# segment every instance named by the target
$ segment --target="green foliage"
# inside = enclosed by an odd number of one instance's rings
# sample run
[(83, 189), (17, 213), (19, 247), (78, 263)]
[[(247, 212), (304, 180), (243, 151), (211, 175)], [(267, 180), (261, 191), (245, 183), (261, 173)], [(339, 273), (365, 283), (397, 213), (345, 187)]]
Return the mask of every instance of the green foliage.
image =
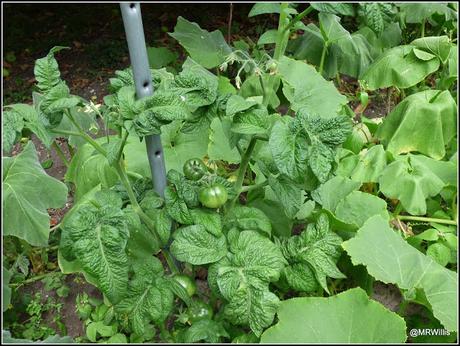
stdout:
[(181, 228), (173, 234), (174, 241), (171, 245), (171, 252), (178, 260), (195, 265), (207, 264), (215, 262), (221, 259), (226, 253), (226, 241), (224, 236), (222, 235), (218, 237), (207, 231), (205, 227), (200, 224)]
[(114, 192), (103, 191), (96, 193), (95, 198), (90, 200), (79, 208), (64, 224), (61, 245), (63, 257), (71, 261), (77, 259), (86, 273), (95, 279), (103, 292), (112, 303), (118, 303), (126, 292), (128, 280), (128, 258), (125, 252), (129, 231), (125, 215), (121, 209), (122, 203), (121, 198)]
[(274, 126), (269, 141), (270, 148), (275, 162), (280, 172), (285, 174), (290, 178), (299, 183), (305, 183), (307, 169), (312, 172), (319, 182), (325, 182), (330, 174), (335, 154), (335, 148), (339, 145), (343, 143), (351, 131), (351, 123), (347, 118), (340, 116), (329, 118), (314, 117), (304, 111), (300, 111), (295, 119), (290, 119), (286, 121), (278, 121)]
[(395, 15), (395, 12), (392, 4), (388, 3), (379, 3), (363, 3), (359, 5), (358, 14), (363, 20), (366, 25), (370, 28), (378, 35), (382, 34), (386, 26), (391, 22)]
[(226, 317), (236, 324), (249, 324), (250, 328), (256, 335), (260, 335), (263, 329), (272, 323), (279, 302), (278, 298), (268, 290), (269, 282), (277, 281), (284, 266), (285, 260), (277, 246), (268, 239), (254, 231), (235, 232), (235, 237), (229, 242), (229, 251), (225, 257), (211, 266), (208, 278), (210, 286), (216, 288), (228, 302), (224, 311)]
[[(279, 323), (264, 332), (261, 338), (261, 343), (335, 343), (347, 341), (353, 343), (375, 343), (392, 341), (400, 344), (406, 340), (406, 326), (404, 320), (395, 313), (387, 310), (379, 303), (370, 299), (361, 288), (353, 288), (329, 298), (313, 297), (292, 298), (282, 302), (278, 312)], [(308, 330), (303, 326), (309, 326)], [(367, 323), (359, 323), (365, 321)]]
[(300, 235), (291, 237), (281, 241), (281, 249), (285, 258), (286, 258), (290, 266), (285, 267), (283, 272), (289, 285), (296, 291), (307, 292), (311, 292), (317, 290), (319, 284), (325, 291), (329, 293), (326, 281), (326, 277), (332, 277), (337, 279), (346, 278), (335, 265), (341, 253), (340, 246), (342, 239), (330, 230), (329, 221), (326, 215), (322, 213), (315, 224), (309, 224), (307, 228)]
[(173, 33), (169, 33), (169, 35), (177, 40), (187, 51), (194, 60), (206, 68), (212, 68), (221, 64), (227, 54), (231, 53), (231, 49), (227, 44), (221, 32), (217, 30), (210, 33), (200, 28), (198, 24), (190, 22), (179, 16)]
[(67, 187), (61, 182), (47, 175), (39, 162), (34, 144), (30, 142), (24, 147), (22, 152), (15, 157), (6, 157), (2, 158), (3, 164), (3, 214), (5, 218), (3, 224), (3, 235), (12, 235), (20, 238), (35, 246), (47, 246), (48, 244), (50, 217), (46, 211), (49, 208), (58, 208), (63, 206), (67, 199)]
[(157, 258), (151, 257), (146, 261), (134, 264), (132, 268), (133, 273), (133, 277), (130, 281), (126, 295), (126, 297), (115, 306), (116, 310), (122, 314), (127, 316), (132, 330), (137, 334), (142, 336), (145, 332), (146, 326), (150, 320), (157, 324), (163, 323), (172, 309), (173, 303), (173, 294), (169, 286), (170, 285), (163, 275), (163, 268), (160, 261)]
[[(456, 291), (458, 284), (456, 273), (443, 267), (408, 244), (396, 233), (389, 227), (387, 222), (379, 216), (374, 216), (368, 220), (358, 232), (356, 237), (345, 242), (342, 246), (351, 257), (354, 264), (364, 264), (371, 275), (382, 282), (393, 283), (402, 289), (413, 293), (417, 289), (422, 289), (427, 300), (431, 306), (435, 317), (439, 319), (445, 328), (451, 331), (456, 331), (457, 311), (450, 307), (458, 305)], [(389, 251), (381, 251), (382, 247)]]
[[(388, 150), (394, 154), (399, 154), (413, 152), (419, 152), (438, 160), (442, 159), (446, 154), (445, 148), (455, 135), (456, 119), (456, 104), (449, 91), (428, 90), (410, 95), (397, 105), (384, 121), (377, 131), (376, 136), (381, 140)], [(413, 133), (414, 126), (417, 126), (417, 132)]]
[[(53, 331), (41, 323), (42, 308), (38, 301), (18, 296), (16, 288), (36, 281), (43, 270), (53, 270), (58, 265), (61, 272), (44, 273), (44, 288), (64, 297), (72, 286), (63, 284), (64, 273), (80, 273), (103, 293), (103, 301), (80, 294), (75, 311), (86, 326), (86, 334), (77, 341), (117, 343), (166, 342), (405, 342), (407, 329), (421, 324), (403, 311), (408, 303), (421, 304), (430, 326), (455, 331), (457, 236), (457, 188), (456, 103), (457, 58), (454, 5), (413, 6), (378, 3), (346, 4), (313, 4), (256, 3), (248, 17), (266, 14), (279, 18), (278, 28), (257, 28), (259, 39), (246, 38), (227, 43), (220, 31), (209, 32), (179, 16), (172, 36), (189, 53), (181, 66), (170, 66), (179, 56), (163, 47), (149, 48), (153, 96), (137, 99), (132, 68), (115, 72), (102, 106), (73, 95), (61, 76), (54, 54), (63, 47), (55, 47), (34, 66), (38, 92), (33, 92), (33, 105), (15, 104), (4, 108), (3, 145), (7, 151), (26, 143), (31, 132), (49, 149), (64, 137), (72, 159), (64, 177), (72, 189), (73, 206), (56, 226), (47, 246), (50, 228), (49, 208), (63, 207), (68, 187), (45, 174), (31, 142), (17, 156), (4, 158), (4, 237), (7, 241), (3, 276), (7, 323), (14, 336), (37, 340), (47, 338)], [(397, 285), (404, 296), (397, 316), (369, 298), (358, 286), (365, 288), (371, 297), (374, 279)], [(161, 166), (148, 163), (144, 136), (160, 135), (163, 150), (153, 154), (163, 156), (166, 166), (166, 189), (159, 192), (152, 182), (151, 171)], [(390, 114), (382, 121), (367, 118), (384, 106)], [(182, 168), (192, 157), (200, 160), (197, 170)], [(48, 304), (57, 311), (54, 321), (66, 335), (59, 317), (60, 304)], [(19, 319), (22, 304), (32, 318), (21, 325)], [(388, 88), (387, 95), (375, 89)], [(322, 298), (324, 290), (332, 297)]]

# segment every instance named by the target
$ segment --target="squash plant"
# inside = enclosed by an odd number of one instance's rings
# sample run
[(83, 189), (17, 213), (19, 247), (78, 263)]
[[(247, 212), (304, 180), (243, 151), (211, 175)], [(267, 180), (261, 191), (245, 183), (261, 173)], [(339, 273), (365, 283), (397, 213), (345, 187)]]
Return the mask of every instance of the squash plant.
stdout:
[[(37, 87), (33, 105), (13, 105), (5, 107), (3, 146), (9, 148), (19, 139), (24, 128), (30, 130), (49, 148), (57, 137), (65, 137), (76, 149), (65, 178), (73, 184), (75, 203), (60, 225), (59, 267), (65, 273), (80, 272), (103, 293), (105, 304), (131, 340), (142, 341), (156, 329), (159, 340), (178, 342), (345, 342), (405, 342), (406, 320), (369, 298), (355, 272), (360, 264), (365, 267), (365, 279), (397, 284), (407, 302), (421, 304), (447, 331), (456, 332), (456, 303), (457, 277), (454, 271), (456, 248), (456, 206), (455, 101), (447, 90), (422, 92), (428, 95), (410, 95), (381, 125), (369, 123), (368, 138), (352, 151), (344, 147), (353, 135), (353, 121), (347, 98), (321, 75), (325, 58), (321, 58), (319, 71), (305, 62), (285, 55), (291, 33), (304, 27), (302, 18), (321, 6), (317, 3), (299, 13), (292, 4), (261, 3), (254, 6), (249, 16), (271, 13), (279, 14), (279, 27), (262, 35), (261, 41), (275, 46), (272, 51), (241, 41), (228, 45), (219, 31), (208, 32), (180, 16), (172, 35), (189, 53), (178, 75), (163, 69), (151, 69), (154, 95), (137, 101), (131, 69), (116, 72), (102, 107), (71, 94), (65, 82), (61, 79), (55, 54), (65, 47), (55, 47), (34, 65)], [(29, 142), (18, 156), (4, 159), (4, 235), (13, 235), (37, 246), (46, 246), (49, 232), (46, 208), (62, 206), (68, 193), (65, 185), (46, 175), (39, 164), (34, 146)], [(162, 198), (154, 192), (142, 139), (150, 134), (161, 134), (164, 147), (168, 184)], [(433, 148), (408, 130), (410, 124), (420, 124), (419, 115), (431, 106), (442, 136)], [(429, 51), (432, 39), (401, 47), (436, 66), (447, 61), (447, 54)], [(403, 226), (399, 235), (388, 223), (419, 221), (436, 229), (436, 238), (413, 237)], [(375, 72), (381, 60), (361, 66), (372, 85), (371, 90), (386, 85)], [(337, 17), (320, 12), (320, 28), (327, 23), (337, 28)], [(204, 270), (207, 289), (197, 288), (198, 272)], [(337, 41), (323, 32), (326, 47)], [(307, 334), (304, 324), (320, 332)], [(423, 239), (434, 239), (427, 250)], [(423, 226), (415, 225), (413, 230), (426, 232)], [(93, 132), (106, 134), (94, 139)], [(103, 130), (95, 120), (103, 119)], [(420, 110), (421, 101), (430, 103)]]

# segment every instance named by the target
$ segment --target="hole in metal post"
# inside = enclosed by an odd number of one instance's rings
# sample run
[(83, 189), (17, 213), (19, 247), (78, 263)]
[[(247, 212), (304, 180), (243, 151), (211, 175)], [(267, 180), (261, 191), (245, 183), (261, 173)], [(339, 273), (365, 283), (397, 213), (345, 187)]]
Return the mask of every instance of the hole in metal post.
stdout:
[(158, 159), (161, 155), (161, 150), (160, 152), (159, 150), (155, 152), (155, 155)]
[(130, 3), (129, 7), (132, 9), (135, 9), (136, 5), (135, 3)]
[(147, 81), (146, 80), (143, 84), (143, 87), (146, 88), (149, 86), (149, 82)]

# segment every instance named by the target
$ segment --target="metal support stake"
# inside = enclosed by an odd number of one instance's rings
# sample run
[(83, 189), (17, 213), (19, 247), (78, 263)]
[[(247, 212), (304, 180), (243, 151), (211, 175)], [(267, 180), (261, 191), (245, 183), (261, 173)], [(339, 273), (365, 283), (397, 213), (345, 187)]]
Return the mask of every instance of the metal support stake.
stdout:
[[(128, 46), (131, 64), (133, 72), (137, 99), (153, 95), (153, 88), (148, 60), (143, 27), (141, 14), (140, 3), (121, 3), (120, 5)], [(166, 171), (162, 145), (160, 135), (151, 135), (145, 137), (148, 157), (154, 188), (157, 193), (163, 197), (166, 184)]]

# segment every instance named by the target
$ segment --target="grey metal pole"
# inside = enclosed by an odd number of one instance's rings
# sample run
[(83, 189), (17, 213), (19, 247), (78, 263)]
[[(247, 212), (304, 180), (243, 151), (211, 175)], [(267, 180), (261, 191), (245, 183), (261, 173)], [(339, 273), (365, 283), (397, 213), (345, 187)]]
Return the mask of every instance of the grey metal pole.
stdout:
[[(126, 35), (128, 46), (131, 64), (133, 71), (136, 94), (137, 98), (141, 98), (153, 95), (153, 88), (148, 60), (142, 21), (140, 3), (121, 3), (120, 6)], [(166, 171), (162, 145), (160, 135), (151, 135), (145, 137), (148, 157), (155, 191), (161, 196), (164, 197), (164, 190), (166, 186)]]

